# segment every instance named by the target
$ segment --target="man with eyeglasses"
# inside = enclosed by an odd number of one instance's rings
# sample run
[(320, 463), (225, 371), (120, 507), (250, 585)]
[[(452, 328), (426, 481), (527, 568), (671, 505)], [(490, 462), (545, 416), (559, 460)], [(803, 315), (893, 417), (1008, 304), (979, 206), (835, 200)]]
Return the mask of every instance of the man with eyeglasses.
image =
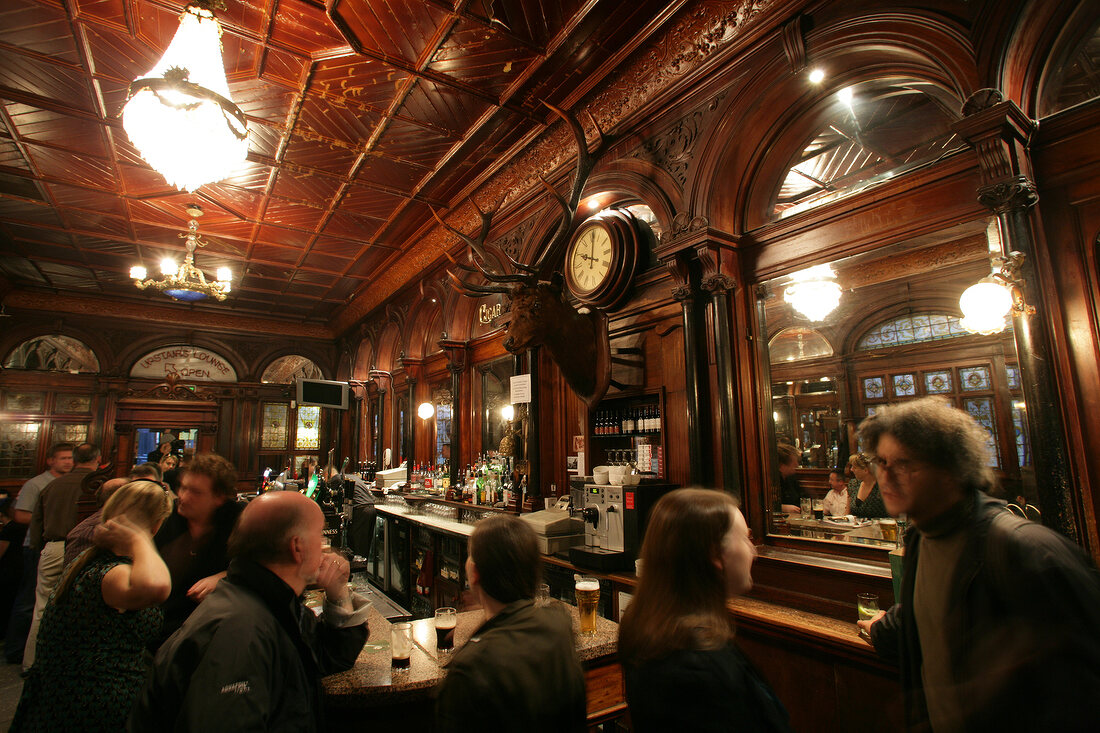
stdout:
[(959, 731), (1094, 731), (1100, 716), (1100, 574), (1081, 549), (1054, 531), (1008, 513), (1004, 503), (987, 495), (996, 484), (987, 445), (988, 433), (966, 413), (937, 398), (929, 397), (884, 408), (860, 424), (860, 438), (872, 455), (883, 500), (892, 516), (905, 512), (916, 529), (908, 534), (900, 603), (859, 625), (868, 631), (879, 655), (900, 665), (908, 729), (939, 733)]

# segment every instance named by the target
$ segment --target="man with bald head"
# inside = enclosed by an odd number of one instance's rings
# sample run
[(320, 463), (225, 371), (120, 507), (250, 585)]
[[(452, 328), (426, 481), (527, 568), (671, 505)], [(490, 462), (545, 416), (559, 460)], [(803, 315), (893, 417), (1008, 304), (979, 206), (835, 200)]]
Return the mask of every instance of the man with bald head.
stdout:
[[(246, 506), (229, 540), (230, 563), (227, 576), (158, 651), (154, 667), (129, 721), (128, 730), (220, 731), (225, 730), (314, 731), (323, 729), (320, 677), (351, 668), (367, 638), (366, 616), (370, 603), (347, 589), (350, 566), (342, 556), (322, 552), (323, 514), (315, 502), (296, 492), (272, 492), (258, 497)], [(299, 601), (308, 584), (315, 582), (325, 590), (326, 599), (320, 620)]]
[(104, 482), (96, 492), (96, 498), (97, 510), (74, 527), (66, 536), (65, 540), (64, 563), (66, 567), (82, 553), (93, 545), (93, 538), (96, 527), (102, 523), (102, 508), (111, 495), (119, 488), (136, 479), (132, 474), (130, 478), (113, 478)]

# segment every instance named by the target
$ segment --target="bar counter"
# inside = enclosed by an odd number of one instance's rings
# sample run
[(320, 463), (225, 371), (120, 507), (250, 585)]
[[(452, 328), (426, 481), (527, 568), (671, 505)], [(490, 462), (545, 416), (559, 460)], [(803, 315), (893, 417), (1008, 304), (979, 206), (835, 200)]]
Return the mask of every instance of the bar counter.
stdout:
[[(412, 622), (414, 644), (408, 669), (391, 668), (390, 636), (392, 624), (373, 608), (368, 619), (369, 637), (353, 668), (324, 678), (323, 685), (330, 730), (346, 730), (344, 723), (390, 721), (401, 724), (404, 730), (431, 730), (433, 716), (432, 689), (444, 678), (449, 660), (469, 639), (485, 619), (482, 610), (460, 612), (457, 617), (454, 651), (441, 651), (436, 648), (436, 636), (433, 619), (423, 619)], [(596, 635), (588, 637), (576, 636), (578, 654), (585, 669), (589, 717), (599, 716), (610, 710), (620, 711), (625, 708), (622, 690), (621, 671), (616, 661), (618, 624), (598, 616)], [(573, 617), (574, 631), (578, 630), (578, 615), (575, 607), (565, 604)]]

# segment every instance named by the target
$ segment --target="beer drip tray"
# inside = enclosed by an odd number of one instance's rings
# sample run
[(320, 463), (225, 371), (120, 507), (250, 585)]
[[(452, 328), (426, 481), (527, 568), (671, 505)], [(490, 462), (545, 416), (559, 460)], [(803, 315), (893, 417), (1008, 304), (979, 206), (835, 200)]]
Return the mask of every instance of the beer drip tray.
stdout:
[(579, 567), (606, 572), (618, 571), (632, 568), (634, 558), (626, 552), (606, 550), (592, 547), (572, 547), (569, 551), (569, 559), (571, 563)]

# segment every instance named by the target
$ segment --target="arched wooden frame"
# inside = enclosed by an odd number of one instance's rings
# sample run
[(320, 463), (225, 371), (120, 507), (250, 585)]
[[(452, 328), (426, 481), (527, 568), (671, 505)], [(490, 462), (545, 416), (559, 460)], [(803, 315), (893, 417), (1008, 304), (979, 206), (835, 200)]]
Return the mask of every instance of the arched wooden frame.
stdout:
[(238, 381), (243, 381), (251, 372), (246, 361), (229, 343), (196, 334), (193, 338), (184, 339), (178, 337), (166, 338), (162, 334), (136, 341), (120, 354), (121, 373), (128, 377), (138, 359), (160, 348), (185, 343), (190, 346), (209, 350), (218, 354), (225, 358), (236, 372)]

